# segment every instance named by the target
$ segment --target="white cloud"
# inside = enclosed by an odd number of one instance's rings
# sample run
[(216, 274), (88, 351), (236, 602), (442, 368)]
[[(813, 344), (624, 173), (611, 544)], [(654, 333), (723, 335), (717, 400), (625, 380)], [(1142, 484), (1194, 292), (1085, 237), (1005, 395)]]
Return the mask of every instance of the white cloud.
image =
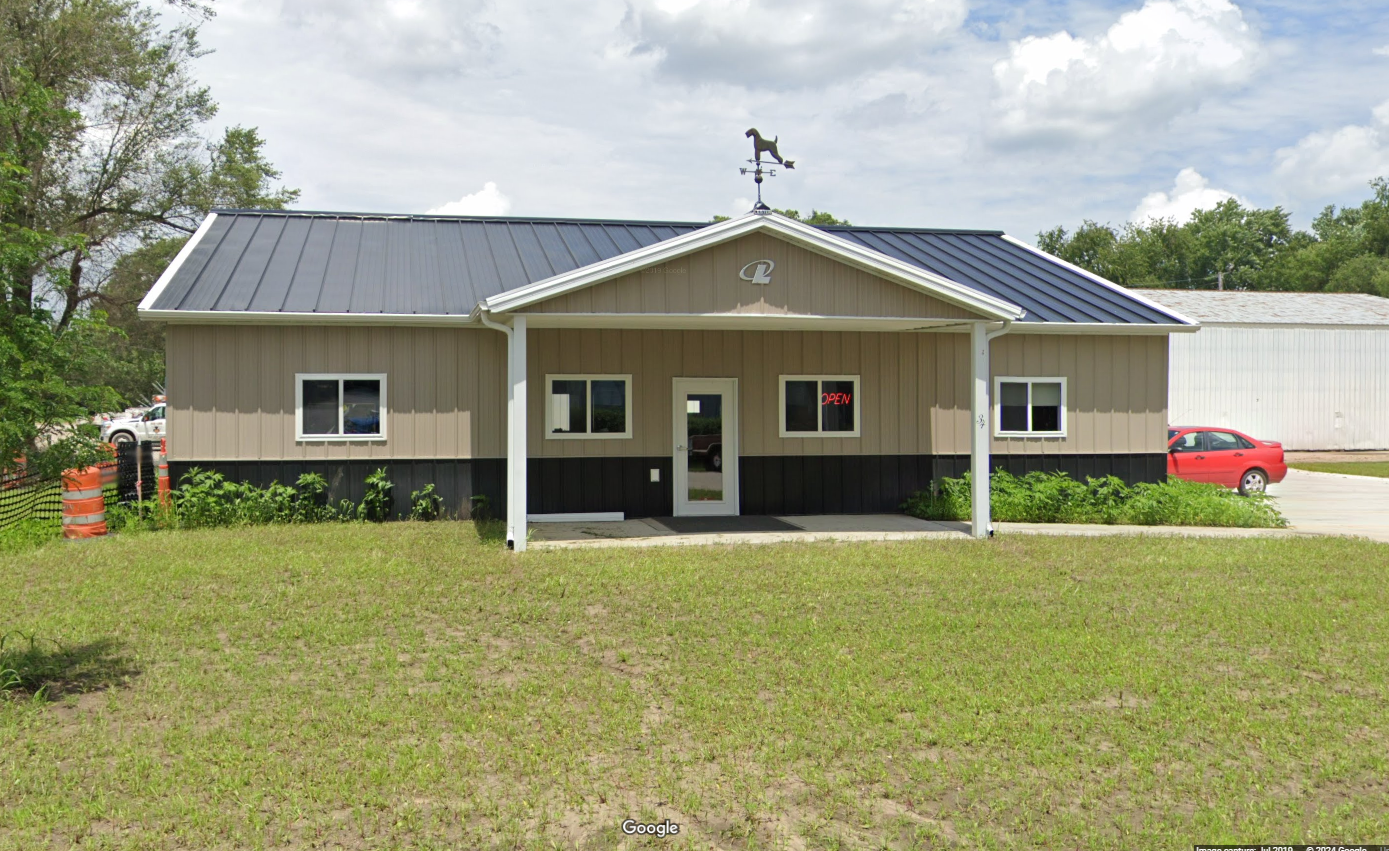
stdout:
[(1158, 191), (1145, 195), (1128, 219), (1135, 223), (1143, 223), (1151, 220), (1168, 219), (1181, 223), (1188, 221), (1196, 210), (1208, 210), (1229, 199), (1235, 199), (1243, 203), (1247, 202), (1230, 192), (1210, 187), (1209, 181), (1194, 169), (1187, 167), (1178, 173), (1171, 193)]
[(1363, 188), (1368, 181), (1378, 176), (1389, 176), (1389, 100), (1372, 109), (1372, 121), (1367, 125), (1347, 125), (1333, 131), (1318, 131), (1305, 136), (1294, 145), (1277, 150), (1275, 173), (1287, 191), (1297, 197), (1318, 198)]
[(1011, 43), (1009, 57), (993, 65), (1003, 132), (1011, 135), (1096, 137), (1124, 127), (1147, 129), (1197, 105), (1201, 99), (1216, 90), (1238, 85), (1249, 80), (1260, 46), (1238, 7), (1226, 0), (1147, 0), (1141, 8), (1124, 14), (1100, 36), (1091, 40), (1062, 31), (1046, 36), (1030, 36)]
[(1389, 44), (1387, 44), (1378, 48), (1374, 49), (1373, 54), (1381, 56), (1389, 56)]
[(295, 0), (283, 4), (281, 13), (285, 23), (299, 30), (303, 39), (335, 47), (340, 57), (350, 64), (401, 77), (450, 76), (483, 66), (495, 51), (499, 28), (485, 18), (485, 0), (327, 0)]
[(961, 27), (968, 12), (966, 0), (862, 0), (852, 3), (841, 0), (633, 0), (624, 28), (631, 42), (626, 46), (633, 55), (652, 55), (663, 74), (691, 82), (720, 81), (753, 88), (788, 89), (820, 86), (896, 65), (919, 53)]
[(511, 210), (511, 200), (499, 190), (495, 182), (487, 181), (481, 190), (427, 211), (431, 215), (484, 216), (504, 216)]

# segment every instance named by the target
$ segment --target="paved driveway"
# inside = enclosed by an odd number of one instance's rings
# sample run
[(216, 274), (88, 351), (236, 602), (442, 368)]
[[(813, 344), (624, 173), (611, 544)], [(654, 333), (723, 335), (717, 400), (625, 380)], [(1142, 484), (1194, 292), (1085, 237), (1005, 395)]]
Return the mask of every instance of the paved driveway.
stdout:
[(1277, 506), (1296, 531), (1330, 534), (1358, 535), (1389, 543), (1389, 479), (1314, 472), (1290, 469), (1283, 482), (1269, 487), (1269, 493), (1277, 498)]

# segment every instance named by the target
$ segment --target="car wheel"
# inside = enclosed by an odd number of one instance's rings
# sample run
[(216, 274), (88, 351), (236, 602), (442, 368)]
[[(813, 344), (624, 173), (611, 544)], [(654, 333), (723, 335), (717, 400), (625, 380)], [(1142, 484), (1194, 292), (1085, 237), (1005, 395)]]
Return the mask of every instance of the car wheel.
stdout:
[(722, 469), (722, 459), (721, 450), (716, 450), (712, 451), (709, 457), (709, 466), (711, 470), (718, 471)]
[(1257, 469), (1251, 469), (1242, 476), (1238, 489), (1241, 494), (1247, 496), (1256, 493), (1265, 493), (1268, 482), (1267, 475), (1264, 471)]
[(135, 441), (134, 435), (130, 432), (120, 431), (111, 435), (109, 442), (115, 444), (131, 443)]

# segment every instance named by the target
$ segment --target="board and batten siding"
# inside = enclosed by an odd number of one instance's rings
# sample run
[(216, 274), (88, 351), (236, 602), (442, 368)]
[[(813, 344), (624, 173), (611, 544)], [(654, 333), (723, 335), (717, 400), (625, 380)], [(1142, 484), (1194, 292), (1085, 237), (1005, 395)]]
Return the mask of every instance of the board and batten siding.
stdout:
[[(672, 450), (672, 380), (676, 377), (738, 377), (742, 456), (963, 454), (969, 451), (969, 347), (965, 334), (767, 331), (656, 331), (601, 329), (532, 329), (529, 333), (529, 453), (539, 457), (609, 457), (669, 455)], [(1119, 336), (1019, 335), (1001, 337), (992, 343), (993, 375), (1068, 378), (1068, 437), (1043, 439), (993, 439), (991, 451), (998, 454), (1165, 453), (1167, 341), (1163, 336)], [(545, 437), (546, 374), (632, 374), (632, 438), (618, 439), (557, 439)], [(861, 438), (780, 438), (779, 433), (779, 375), (860, 374)]]
[(1171, 386), (1169, 403), (1173, 424), (1232, 427), (1260, 439), (1279, 441), (1289, 450), (1362, 450), (1389, 449), (1389, 328), (1278, 327), (1205, 325), (1195, 334), (1174, 335), (1171, 342)]
[[(170, 325), (167, 330), (168, 443), (170, 461), (263, 460), (436, 459), (496, 458), (505, 456), (506, 348), (504, 335), (488, 329), (308, 326)], [(385, 373), (387, 377), (386, 441), (295, 441), (295, 373)]]
[[(976, 315), (961, 307), (764, 234), (753, 234), (656, 265), (651, 268), (548, 299), (525, 309), (535, 313), (812, 315), (816, 316), (971, 319)], [(756, 284), (739, 278), (744, 267), (761, 259), (774, 261), (770, 284)]]

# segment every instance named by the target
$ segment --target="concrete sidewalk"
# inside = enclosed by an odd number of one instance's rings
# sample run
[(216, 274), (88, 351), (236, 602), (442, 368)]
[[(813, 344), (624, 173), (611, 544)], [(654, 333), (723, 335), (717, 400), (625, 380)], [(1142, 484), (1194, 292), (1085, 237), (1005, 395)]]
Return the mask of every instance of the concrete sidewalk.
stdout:
[[(537, 549), (755, 544), (825, 541), (854, 542), (939, 539), (969, 540), (968, 523), (925, 521), (904, 515), (808, 515), (775, 518), (796, 527), (797, 531), (678, 534), (654, 519), (636, 519), (617, 522), (567, 523), (532, 524), (531, 547)], [(1001, 536), (1020, 534), (1090, 536), (1148, 535), (1170, 537), (1287, 537), (1298, 533), (1290, 530), (1195, 527), (1172, 527), (999, 523), (995, 527), (995, 534)]]

